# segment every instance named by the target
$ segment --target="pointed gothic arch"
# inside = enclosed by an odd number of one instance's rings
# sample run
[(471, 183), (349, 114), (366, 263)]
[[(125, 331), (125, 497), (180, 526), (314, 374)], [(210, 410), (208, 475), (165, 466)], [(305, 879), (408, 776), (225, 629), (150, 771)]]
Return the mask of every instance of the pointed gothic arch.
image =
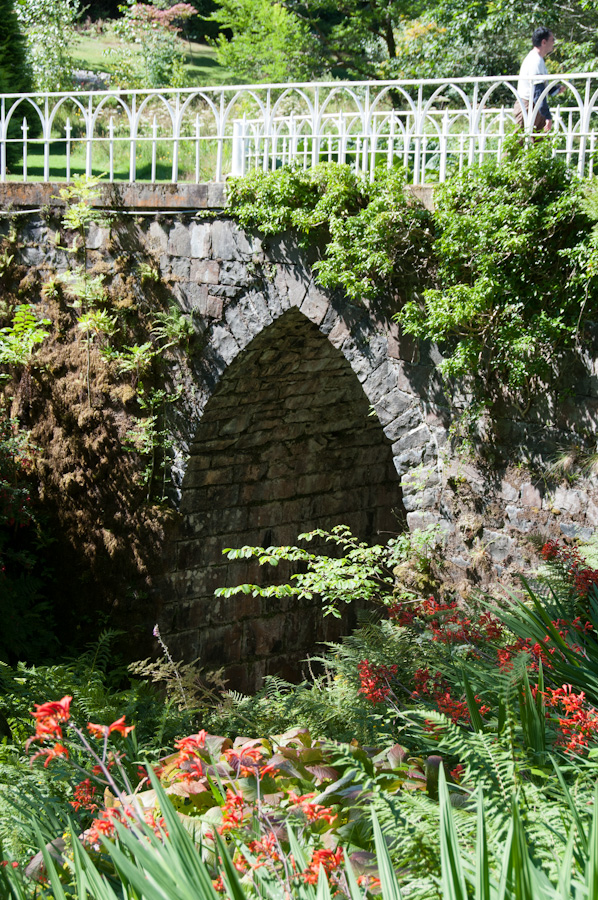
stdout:
[[(422, 417), (411, 396), (400, 390), (386, 339), (364, 308), (341, 312), (309, 279), (279, 268), (274, 289), (268, 293), (251, 290), (227, 307), (225, 319), (213, 327), (202, 352), (206, 389), (181, 486), (182, 525), (177, 536), (171, 600), (165, 611), (165, 629), (175, 653), (186, 658), (200, 657), (206, 667), (225, 667), (232, 684), (253, 690), (265, 675), (278, 673), (291, 678), (299, 675), (301, 662), (323, 641), (333, 639), (350, 628), (351, 609), (344, 621), (322, 618), (318, 604), (290, 600), (284, 603), (246, 596), (227, 599), (213, 597), (215, 587), (250, 581), (264, 583), (268, 572), (252, 563), (229, 562), (221, 553), (225, 547), (295, 543), (299, 532), (344, 523), (362, 540), (374, 543), (404, 528), (405, 510), (392, 446), (405, 416), (410, 427)], [(289, 577), (281, 567), (278, 576)]]

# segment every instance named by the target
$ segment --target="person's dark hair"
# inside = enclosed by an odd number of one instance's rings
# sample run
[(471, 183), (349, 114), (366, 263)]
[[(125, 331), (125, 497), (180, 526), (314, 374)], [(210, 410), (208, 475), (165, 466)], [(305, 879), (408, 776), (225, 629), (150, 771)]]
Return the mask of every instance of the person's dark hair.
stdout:
[(535, 29), (532, 36), (532, 43), (534, 47), (540, 47), (543, 41), (549, 39), (552, 33), (548, 28), (542, 26)]

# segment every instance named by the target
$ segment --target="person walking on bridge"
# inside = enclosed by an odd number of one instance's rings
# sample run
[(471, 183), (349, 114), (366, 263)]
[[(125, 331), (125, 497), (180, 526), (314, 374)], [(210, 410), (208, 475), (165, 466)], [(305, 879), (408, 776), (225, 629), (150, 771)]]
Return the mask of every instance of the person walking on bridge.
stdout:
[[(520, 70), (517, 86), (517, 92), (519, 99), (515, 104), (514, 110), (516, 123), (519, 127), (524, 128), (524, 118), (529, 109), (533, 108), (546, 87), (545, 77), (549, 74), (544, 59), (554, 49), (555, 37), (547, 27), (537, 27), (533, 33), (532, 38), (532, 48), (523, 61)], [(548, 133), (553, 127), (552, 115), (545, 96), (536, 115), (534, 126), (534, 131)], [(548, 92), (553, 97), (565, 91), (564, 85), (554, 85)]]

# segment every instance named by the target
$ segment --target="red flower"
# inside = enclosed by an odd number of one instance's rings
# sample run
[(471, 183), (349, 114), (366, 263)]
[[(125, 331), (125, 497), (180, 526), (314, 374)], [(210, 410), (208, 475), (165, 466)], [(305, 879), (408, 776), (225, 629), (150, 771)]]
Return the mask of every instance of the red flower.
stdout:
[(46, 756), (46, 759), (44, 763), (44, 767), (47, 768), (51, 760), (60, 756), (65, 756), (68, 760), (68, 751), (61, 743), (57, 743), (51, 748), (46, 748), (39, 751), (30, 759), (32, 763), (37, 757)]
[(385, 701), (391, 692), (389, 681), (398, 672), (398, 665), (393, 665), (389, 666), (370, 663), (366, 658), (358, 664), (358, 671), (360, 678), (361, 685), (358, 692), (364, 694), (369, 701), (375, 704)]
[(49, 702), (42, 704), (36, 704), (36, 710), (30, 713), (36, 720), (36, 731), (34, 736), (27, 741), (26, 746), (28, 746), (32, 741), (50, 739), (63, 738), (61, 723), (68, 721), (70, 717), (70, 705), (72, 700), (72, 696), (66, 695), (59, 701)]
[(318, 850), (314, 850), (309, 866), (302, 872), (302, 877), (305, 882), (311, 884), (316, 884), (318, 880), (320, 867), (323, 867), (325, 872), (329, 873), (340, 866), (343, 860), (343, 849), (339, 847), (335, 852), (326, 849)]
[(126, 737), (134, 728), (136, 726), (125, 726), (125, 716), (121, 716), (120, 718), (108, 726), (91, 723), (88, 723), (87, 728), (93, 737), (103, 739), (115, 731), (116, 731)]
[(69, 803), (76, 811), (82, 808), (91, 812), (98, 810), (98, 805), (95, 801), (97, 791), (97, 787), (91, 783), (89, 778), (79, 783), (74, 790), (74, 799)]

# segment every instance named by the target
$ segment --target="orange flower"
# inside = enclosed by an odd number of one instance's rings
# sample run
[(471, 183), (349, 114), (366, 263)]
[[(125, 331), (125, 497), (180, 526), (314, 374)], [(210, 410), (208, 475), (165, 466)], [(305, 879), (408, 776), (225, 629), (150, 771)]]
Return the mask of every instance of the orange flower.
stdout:
[(120, 733), (125, 737), (133, 730), (135, 726), (125, 726), (125, 719), (124, 715), (108, 726), (88, 723), (87, 728), (93, 737), (100, 739), (104, 738), (113, 732), (116, 731)]
[(33, 741), (57, 738), (62, 738), (63, 735), (61, 725), (62, 722), (66, 722), (70, 717), (70, 704), (72, 700), (72, 696), (66, 695), (59, 701), (49, 702), (42, 704), (36, 704), (36, 710), (30, 713), (36, 720), (36, 730), (35, 735), (27, 741), (26, 747)]
[(48, 748), (41, 750), (31, 758), (31, 763), (37, 758), (43, 756), (47, 757), (44, 763), (44, 767), (47, 768), (51, 760), (61, 755), (68, 759), (68, 751), (61, 743), (56, 743), (53, 748)]

